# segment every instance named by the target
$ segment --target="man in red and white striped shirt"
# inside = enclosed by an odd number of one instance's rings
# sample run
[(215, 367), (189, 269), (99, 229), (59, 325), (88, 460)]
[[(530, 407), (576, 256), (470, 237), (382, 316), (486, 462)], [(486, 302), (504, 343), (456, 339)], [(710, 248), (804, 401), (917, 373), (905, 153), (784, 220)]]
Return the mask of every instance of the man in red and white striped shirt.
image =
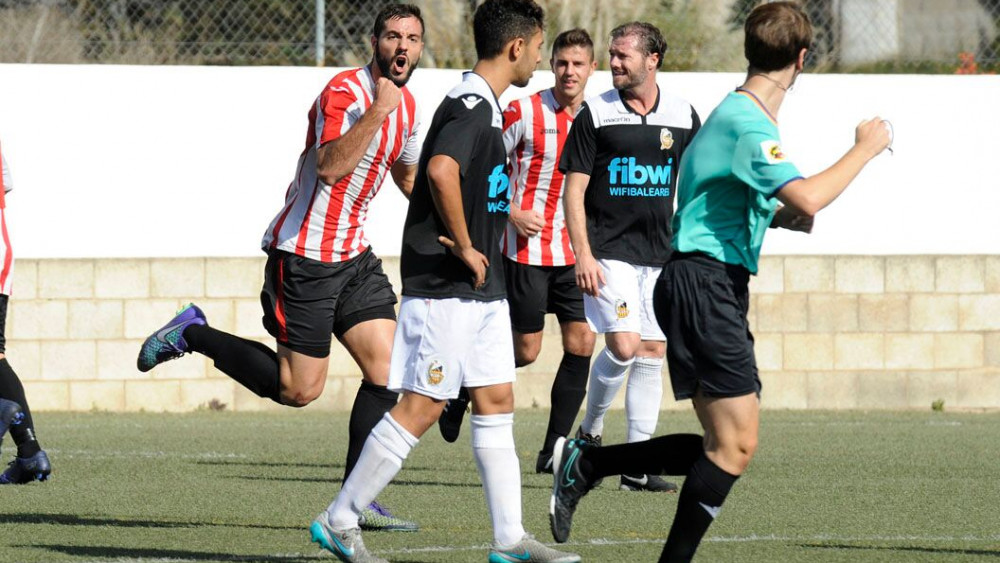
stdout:
[(13, 255), (6, 223), (6, 194), (14, 187), (5, 156), (0, 149), (0, 442), (8, 428), (17, 448), (16, 457), (0, 475), (0, 485), (11, 484), (22, 484), (34, 481), (46, 481), (51, 473), (51, 465), (45, 451), (41, 449), (35, 433), (33, 420), (22, 383), (6, 358), (6, 345), (5, 330), (9, 298), (12, 288)]
[(577, 112), (583, 103), (586, 83), (596, 68), (592, 39), (584, 29), (573, 29), (560, 34), (553, 43), (551, 65), (555, 78), (555, 86), (511, 103), (505, 112), (504, 137), (510, 160), (512, 195), (508, 228), (502, 241), (502, 246), (517, 366), (525, 366), (535, 361), (540, 351), (545, 313), (554, 313), (560, 323), (564, 353), (551, 390), (551, 411), (545, 440), (536, 464), (536, 472), (551, 472), (552, 448), (557, 438), (568, 436), (584, 398), (595, 336), (586, 323), (582, 294), (576, 282), (574, 271), (575, 258), (570, 242), (563, 211), (563, 174), (557, 169), (565, 140)]
[[(352, 410), (345, 478), (352, 472), (369, 432), (396, 403), (399, 395), (386, 389), (395, 325), (395, 293), (363, 231), (370, 203), (389, 174), (407, 197), (413, 187), (419, 155), (416, 101), (405, 85), (418, 64), (423, 46), (424, 23), (417, 6), (391, 3), (376, 16), (371, 37), (373, 56), (370, 65), (338, 73), (327, 85), (311, 107), (305, 147), (298, 160), (296, 174), (287, 191), (285, 204), (267, 229), (261, 245), (268, 256), (261, 298), (264, 326), (277, 341), (277, 354), (263, 345), (209, 327), (203, 313), (193, 304), (183, 309), (169, 323), (145, 340), (137, 362), (141, 372), (188, 352), (199, 352), (213, 359), (216, 367), (256, 394), (284, 405), (303, 407), (319, 397), (326, 383), (332, 334), (338, 338), (361, 368), (363, 379)], [(375, 503), (361, 514), (365, 529), (417, 529), (414, 523), (395, 518)]]

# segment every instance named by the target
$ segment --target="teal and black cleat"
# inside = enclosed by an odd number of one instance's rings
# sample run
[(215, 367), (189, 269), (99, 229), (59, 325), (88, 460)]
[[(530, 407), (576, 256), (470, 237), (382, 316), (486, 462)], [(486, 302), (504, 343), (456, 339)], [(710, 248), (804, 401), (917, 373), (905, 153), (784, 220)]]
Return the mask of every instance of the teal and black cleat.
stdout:
[(48, 480), (52, 471), (50, 462), (44, 450), (40, 450), (35, 454), (27, 458), (16, 458), (9, 464), (7, 469), (0, 475), (0, 485), (11, 484), (25, 484), (34, 481), (44, 481)]
[(581, 456), (584, 450), (593, 446), (580, 439), (568, 440), (560, 437), (553, 448), (553, 491), (551, 496), (549, 513), (551, 530), (555, 540), (561, 544), (569, 539), (573, 515), (580, 499), (593, 488), (593, 484), (583, 474), (580, 467)]
[(142, 346), (137, 359), (137, 369), (142, 372), (147, 372), (160, 363), (177, 358), (188, 352), (188, 345), (182, 334), (185, 329), (193, 325), (206, 325), (207, 321), (203, 312), (193, 304), (188, 304), (178, 311), (173, 319), (146, 339)]
[(581, 561), (581, 557), (576, 554), (558, 551), (539, 542), (530, 534), (526, 534), (520, 541), (512, 545), (506, 546), (494, 545), (491, 549), (488, 561), (492, 563), (528, 562), (537, 563), (576, 563)]
[(24, 415), (20, 406), (17, 402), (4, 399), (0, 399), (0, 444), (9, 427), (20, 424)]
[(410, 532), (419, 531), (418, 523), (395, 516), (385, 507), (381, 505), (375, 500), (368, 507), (362, 510), (359, 516), (359, 525), (362, 530), (369, 531), (401, 531)]
[(311, 541), (320, 545), (320, 547), (330, 552), (341, 561), (347, 563), (388, 563), (387, 560), (379, 558), (368, 551), (363, 542), (360, 529), (356, 528), (340, 531), (334, 530), (329, 524), (328, 513), (324, 510), (312, 523), (310, 527)]

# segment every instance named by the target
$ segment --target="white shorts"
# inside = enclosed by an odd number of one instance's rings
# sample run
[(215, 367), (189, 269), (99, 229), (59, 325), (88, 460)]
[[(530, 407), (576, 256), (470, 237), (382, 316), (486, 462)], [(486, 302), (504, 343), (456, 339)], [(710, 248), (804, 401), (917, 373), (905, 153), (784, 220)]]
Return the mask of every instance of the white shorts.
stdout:
[(391, 359), (388, 388), (393, 391), (412, 391), (431, 398), (443, 400), (457, 397), (461, 387), (478, 387), (513, 382), (516, 377), (508, 302), (504, 300), (486, 302), (459, 298), (435, 299), (403, 296), (400, 306)]
[(606, 284), (600, 288), (598, 298), (584, 293), (584, 302), (586, 318), (591, 330), (597, 333), (631, 332), (640, 334), (642, 340), (657, 341), (665, 341), (666, 337), (659, 327), (653, 308), (653, 290), (662, 268), (634, 265), (617, 260), (599, 259), (598, 263), (603, 270)]

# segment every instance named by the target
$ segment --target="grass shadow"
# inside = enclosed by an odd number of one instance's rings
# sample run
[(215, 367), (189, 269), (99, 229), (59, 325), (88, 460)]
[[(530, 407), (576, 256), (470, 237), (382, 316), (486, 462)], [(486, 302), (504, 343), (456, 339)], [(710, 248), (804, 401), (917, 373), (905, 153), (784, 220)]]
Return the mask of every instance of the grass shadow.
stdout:
[(842, 544), (800, 544), (800, 547), (811, 549), (848, 550), (863, 550), (892, 551), (922, 553), (938, 555), (958, 555), (977, 556), (996, 557), (1000, 558), (1000, 550), (965, 549), (955, 548), (939, 548), (912, 546), (865, 546)]
[(18, 514), (0, 514), (0, 524), (43, 524), (52, 525), (133, 528), (163, 528), (170, 529), (183, 528), (218, 527), (281, 530), (299, 530), (302, 526), (284, 526), (260, 524), (240, 524), (209, 522), (175, 522), (137, 519), (131, 520), (122, 519), (89, 517), (65, 514), (20, 513)]
[(292, 563), (302, 561), (316, 561), (318, 557), (299, 555), (236, 555), (224, 553), (161, 549), (137, 548), (125, 548), (106, 546), (91, 546), (43, 545), (20, 545), (12, 547), (29, 548), (40, 548), (76, 557), (124, 559), (129, 558), (188, 561), (265, 562), (279, 562)]

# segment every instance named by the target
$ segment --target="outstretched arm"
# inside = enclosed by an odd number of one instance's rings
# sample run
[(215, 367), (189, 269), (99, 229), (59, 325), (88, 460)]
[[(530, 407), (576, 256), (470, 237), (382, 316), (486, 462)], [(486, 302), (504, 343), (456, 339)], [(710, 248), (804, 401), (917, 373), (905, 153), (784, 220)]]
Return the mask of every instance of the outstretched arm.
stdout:
[(861, 171), (868, 162), (888, 147), (890, 140), (889, 130), (884, 121), (877, 117), (871, 120), (864, 121), (857, 126), (855, 145), (833, 165), (822, 172), (808, 178), (792, 181), (779, 190), (776, 196), (782, 203), (803, 215), (812, 216), (835, 200)]

